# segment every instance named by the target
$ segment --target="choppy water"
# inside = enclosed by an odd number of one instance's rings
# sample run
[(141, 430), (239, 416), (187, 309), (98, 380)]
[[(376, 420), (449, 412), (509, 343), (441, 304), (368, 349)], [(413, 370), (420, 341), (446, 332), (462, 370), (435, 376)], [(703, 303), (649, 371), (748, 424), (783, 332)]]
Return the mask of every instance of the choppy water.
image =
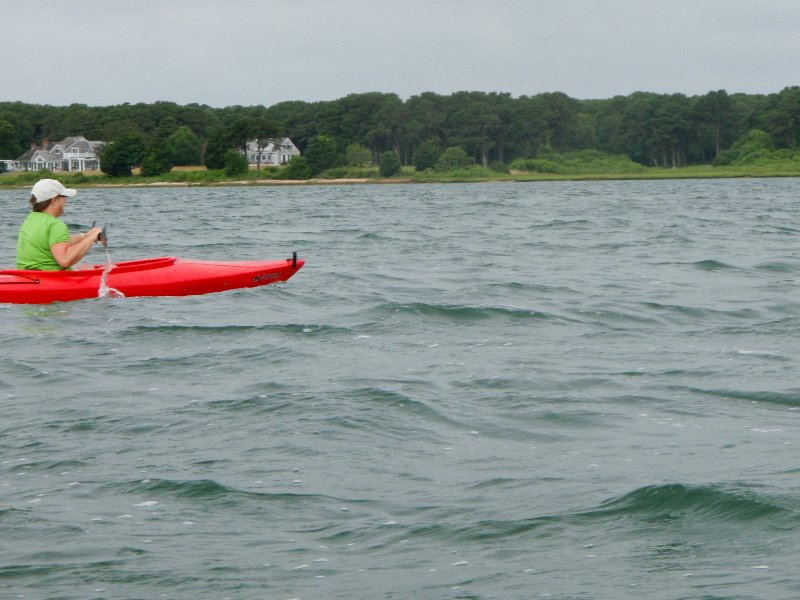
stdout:
[[(793, 599), (800, 597), (796, 552), (800, 544), (800, 386), (798, 379), (800, 324), (800, 180), (770, 180), (244, 188), (85, 190), (69, 202), (65, 219), (73, 228), (106, 223), (112, 260), (164, 255), (234, 259), (283, 258), (296, 249), (308, 264), (287, 284), (192, 298), (103, 299), (36, 307), (0, 305), (0, 399), (0, 598), (362, 599), (501, 598)], [(17, 227), (26, 214), (26, 191), (4, 191), (0, 260), (12, 265)]]

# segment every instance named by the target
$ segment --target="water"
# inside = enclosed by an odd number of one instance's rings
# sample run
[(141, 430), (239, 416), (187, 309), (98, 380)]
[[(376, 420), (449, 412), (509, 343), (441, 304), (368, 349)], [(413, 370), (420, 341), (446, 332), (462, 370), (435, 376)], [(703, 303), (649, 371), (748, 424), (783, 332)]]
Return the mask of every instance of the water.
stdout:
[[(712, 181), (83, 190), (68, 203), (65, 221), (76, 230), (96, 221), (109, 226), (109, 255), (116, 261), (163, 255), (223, 259), (285, 258), (295, 249), (308, 264), (287, 284), (190, 298), (111, 298), (42, 306), (0, 305), (0, 337), (4, 350), (0, 382), (0, 598), (382, 599), (499, 598), (793, 599), (800, 596), (795, 557), (800, 538), (798, 341), (800, 337), (799, 179)], [(12, 265), (16, 231), (26, 212), (26, 191), (4, 191), (0, 262)]]

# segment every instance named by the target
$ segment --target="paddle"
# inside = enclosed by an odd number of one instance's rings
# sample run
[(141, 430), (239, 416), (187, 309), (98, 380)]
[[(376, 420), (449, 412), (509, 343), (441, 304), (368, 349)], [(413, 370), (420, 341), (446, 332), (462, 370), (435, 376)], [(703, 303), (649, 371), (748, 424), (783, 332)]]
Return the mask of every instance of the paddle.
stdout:
[[(108, 275), (114, 266), (111, 261), (107, 240), (107, 231), (106, 226), (103, 226), (102, 230), (98, 237), (97, 241), (101, 242), (105, 250), (107, 261), (107, 265), (102, 273), (100, 283), (98, 290), (98, 297), (105, 297), (109, 296), (116, 297), (124, 297), (123, 293), (116, 289), (108, 286), (106, 282)], [(96, 221), (94, 221), (91, 228), (95, 227)]]
[[(107, 243), (106, 226), (103, 226), (102, 230), (98, 237), (98, 241), (100, 241), (107, 250)], [(96, 220), (94, 220), (92, 226), (92, 230), (96, 225)]]

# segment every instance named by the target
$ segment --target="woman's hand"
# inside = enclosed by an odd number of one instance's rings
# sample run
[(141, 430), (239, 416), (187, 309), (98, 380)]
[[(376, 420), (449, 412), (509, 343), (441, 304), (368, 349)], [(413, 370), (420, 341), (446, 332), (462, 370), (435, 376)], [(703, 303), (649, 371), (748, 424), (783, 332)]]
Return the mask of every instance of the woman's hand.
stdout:
[(101, 227), (94, 227), (85, 234), (86, 238), (91, 239), (93, 243), (97, 243), (100, 239), (100, 235), (103, 230)]

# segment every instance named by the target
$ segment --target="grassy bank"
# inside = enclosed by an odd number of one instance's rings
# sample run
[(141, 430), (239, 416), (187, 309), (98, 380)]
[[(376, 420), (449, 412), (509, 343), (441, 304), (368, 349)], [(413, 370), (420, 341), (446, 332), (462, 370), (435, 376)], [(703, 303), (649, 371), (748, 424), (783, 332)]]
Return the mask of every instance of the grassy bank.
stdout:
[(137, 174), (130, 177), (113, 178), (101, 173), (58, 173), (42, 172), (8, 173), (0, 175), (0, 188), (28, 188), (42, 177), (53, 177), (70, 187), (151, 186), (272, 185), (346, 183), (431, 183), (513, 181), (520, 182), (582, 180), (648, 180), (671, 179), (771, 177), (800, 177), (800, 165), (793, 161), (736, 166), (692, 166), (674, 169), (637, 166), (635, 170), (569, 169), (559, 173), (517, 170), (505, 173), (478, 166), (472, 166), (452, 171), (433, 171), (417, 172), (411, 167), (406, 167), (393, 178), (382, 178), (376, 168), (340, 168), (332, 169), (311, 180), (289, 180), (281, 177), (278, 169), (253, 170), (243, 175), (228, 177), (221, 171), (210, 171), (203, 169), (178, 170), (156, 177), (143, 177)]

